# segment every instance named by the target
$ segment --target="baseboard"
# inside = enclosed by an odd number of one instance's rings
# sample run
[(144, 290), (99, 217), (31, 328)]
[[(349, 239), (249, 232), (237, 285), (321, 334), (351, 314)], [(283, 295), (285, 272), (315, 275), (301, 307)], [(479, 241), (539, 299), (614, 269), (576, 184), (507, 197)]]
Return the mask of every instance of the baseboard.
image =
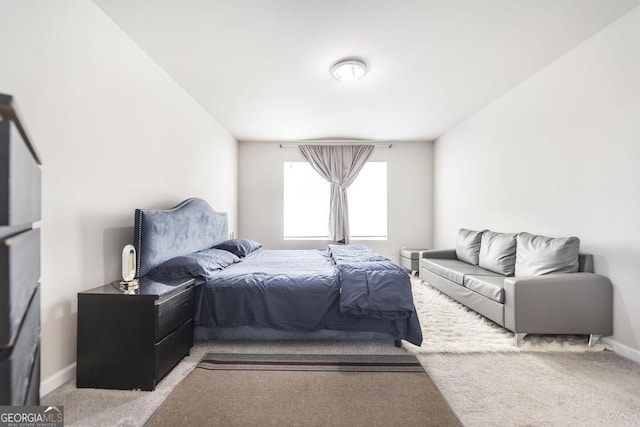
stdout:
[(601, 341), (611, 346), (614, 352), (624, 357), (634, 361), (640, 364), (640, 350), (637, 350), (620, 343), (608, 337), (604, 337)]
[(75, 377), (76, 371), (76, 364), (75, 362), (55, 373), (40, 383), (40, 396), (44, 396), (62, 385)]

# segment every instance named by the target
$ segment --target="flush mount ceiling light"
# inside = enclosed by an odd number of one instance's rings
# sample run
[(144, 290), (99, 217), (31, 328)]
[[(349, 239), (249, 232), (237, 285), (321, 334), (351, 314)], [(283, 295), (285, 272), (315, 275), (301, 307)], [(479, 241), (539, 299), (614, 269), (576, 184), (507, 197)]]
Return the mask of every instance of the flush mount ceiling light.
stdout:
[(346, 83), (350, 83), (360, 79), (367, 73), (367, 66), (365, 62), (361, 60), (352, 58), (346, 58), (348, 59), (343, 59), (334, 64), (331, 68), (331, 73), (336, 79)]

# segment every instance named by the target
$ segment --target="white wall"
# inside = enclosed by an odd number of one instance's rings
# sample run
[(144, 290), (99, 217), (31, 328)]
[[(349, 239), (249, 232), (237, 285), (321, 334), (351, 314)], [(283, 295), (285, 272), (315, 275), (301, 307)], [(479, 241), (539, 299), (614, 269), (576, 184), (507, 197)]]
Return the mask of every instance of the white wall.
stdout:
[(458, 227), (485, 228), (508, 232), (526, 231), (553, 236), (575, 235), (581, 238), (581, 251), (595, 254), (596, 272), (610, 277), (614, 285), (614, 341), (630, 349), (640, 350), (640, 199), (638, 191), (640, 182), (640, 8), (636, 8), (493, 103), (448, 132), (434, 144), (434, 241), (436, 247), (453, 247)]
[[(388, 233), (389, 237), (387, 241), (352, 241), (352, 243), (365, 244), (374, 250), (394, 260), (398, 261), (398, 251), (401, 246), (416, 247), (430, 247), (432, 240), (432, 194), (432, 142), (396, 142), (391, 149), (379, 147), (375, 148), (370, 158), (373, 161), (387, 161), (388, 199)], [(279, 143), (267, 142), (243, 142), (239, 142), (239, 230), (240, 236), (254, 239), (261, 242), (268, 249), (283, 249), (324, 248), (330, 242), (317, 241), (283, 240), (283, 162), (288, 161), (305, 161), (295, 147), (279, 148)]]
[(188, 197), (203, 197), (218, 209), (229, 212), (232, 228), (237, 221), (237, 142), (217, 123), (133, 42), (89, 0), (43, 1), (0, 1), (2, 20), (0, 31), (3, 47), (0, 57), (0, 92), (14, 95), (26, 126), (43, 159), (42, 288), (42, 375), (45, 382), (75, 362), (77, 293), (119, 278), (121, 247), (133, 239), (133, 216), (135, 207), (158, 208), (169, 207)]

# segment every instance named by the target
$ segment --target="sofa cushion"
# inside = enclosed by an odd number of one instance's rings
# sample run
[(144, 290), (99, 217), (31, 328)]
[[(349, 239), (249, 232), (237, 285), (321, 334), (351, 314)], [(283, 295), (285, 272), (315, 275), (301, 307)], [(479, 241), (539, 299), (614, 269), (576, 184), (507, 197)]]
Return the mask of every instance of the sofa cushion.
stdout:
[(519, 233), (517, 240), (517, 248), (515, 270), (516, 276), (533, 276), (554, 273), (570, 273), (578, 271), (579, 263), (579, 248), (580, 240), (576, 237), (570, 237), (554, 238), (526, 233)]
[(462, 228), (458, 232), (456, 243), (456, 257), (460, 260), (473, 265), (479, 265), (479, 255), (482, 233), (482, 231), (475, 231)]
[(500, 303), (504, 303), (504, 282), (505, 276), (499, 275), (465, 275), (464, 280), (464, 286), (469, 289), (492, 300)]
[(499, 233), (487, 230), (482, 233), (481, 243), (479, 257), (479, 266), (490, 271), (507, 276), (513, 276), (515, 271), (516, 247), (517, 242), (516, 239), (517, 234), (511, 233)]
[(464, 280), (464, 276), (468, 274), (483, 275), (492, 275), (494, 274), (477, 266), (474, 266), (458, 260), (446, 259), (435, 259), (423, 258), (421, 261), (421, 267), (458, 284), (463, 286)]

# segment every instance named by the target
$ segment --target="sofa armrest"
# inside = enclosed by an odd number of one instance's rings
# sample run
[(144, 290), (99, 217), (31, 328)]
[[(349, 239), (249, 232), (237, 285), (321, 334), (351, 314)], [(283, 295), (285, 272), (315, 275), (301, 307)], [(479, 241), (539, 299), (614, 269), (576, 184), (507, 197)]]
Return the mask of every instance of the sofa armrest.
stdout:
[(566, 273), (535, 276), (506, 278), (504, 283), (505, 301), (505, 327), (517, 333), (560, 334), (588, 334), (609, 335), (613, 334), (613, 291), (611, 281), (606, 277), (592, 273)]
[(456, 249), (441, 249), (439, 250), (426, 250), (421, 252), (421, 258), (446, 259), (457, 259), (456, 253)]

